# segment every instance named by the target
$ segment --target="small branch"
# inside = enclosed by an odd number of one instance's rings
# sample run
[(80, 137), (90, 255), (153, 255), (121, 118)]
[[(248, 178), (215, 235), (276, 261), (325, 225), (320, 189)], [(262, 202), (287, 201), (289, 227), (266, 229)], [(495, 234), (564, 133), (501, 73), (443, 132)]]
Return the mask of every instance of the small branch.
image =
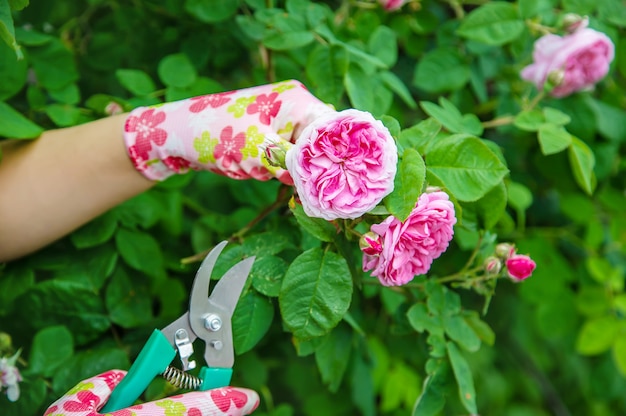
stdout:
[(481, 123), (484, 129), (499, 127), (512, 124), (514, 122), (515, 118), (514, 116), (502, 116), (504, 117), (499, 117), (492, 120), (486, 121)]

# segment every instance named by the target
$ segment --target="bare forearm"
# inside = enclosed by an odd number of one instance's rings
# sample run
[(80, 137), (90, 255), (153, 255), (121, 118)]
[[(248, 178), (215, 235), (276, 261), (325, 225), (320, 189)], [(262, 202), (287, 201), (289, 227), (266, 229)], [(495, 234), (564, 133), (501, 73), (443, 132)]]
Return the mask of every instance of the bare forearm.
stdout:
[(29, 253), (63, 236), (123, 201), (150, 188), (153, 183), (137, 172), (128, 157), (122, 138), (124, 114), (74, 127), (46, 132), (38, 139), (31, 142), (11, 142), (3, 146), (3, 158), (0, 164), (0, 261), (6, 261)]

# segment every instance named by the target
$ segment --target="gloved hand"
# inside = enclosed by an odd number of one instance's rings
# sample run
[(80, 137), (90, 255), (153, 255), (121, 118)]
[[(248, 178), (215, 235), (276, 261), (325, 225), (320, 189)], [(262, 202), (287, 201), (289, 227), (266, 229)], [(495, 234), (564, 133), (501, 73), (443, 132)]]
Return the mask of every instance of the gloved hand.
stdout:
[(183, 173), (189, 169), (208, 170), (238, 179), (254, 178), (260, 180), (268, 180), (275, 177), (285, 183), (291, 184), (291, 178), (285, 170), (268, 164), (259, 148), (269, 134), (275, 140), (277, 135), (284, 140), (293, 141), (306, 126), (320, 115), (333, 110), (314, 96), (298, 81), (293, 80), (233, 91), (202, 96), (155, 106), (135, 108), (129, 115), (125, 124), (124, 139), (130, 156), (135, 166), (143, 175), (152, 180), (162, 180), (175, 173)]
[[(259, 403), (259, 398), (256, 392), (242, 388), (225, 387), (206, 391), (191, 392), (151, 402), (133, 406), (110, 413), (111, 416), (157, 416), (161, 415), (172, 416), (178, 415), (193, 416), (238, 416), (251, 414), (257, 407)], [(49, 407), (43, 416), (99, 416), (98, 410), (104, 406), (114, 388), (125, 376), (126, 372), (119, 370), (112, 370), (81, 382)]]

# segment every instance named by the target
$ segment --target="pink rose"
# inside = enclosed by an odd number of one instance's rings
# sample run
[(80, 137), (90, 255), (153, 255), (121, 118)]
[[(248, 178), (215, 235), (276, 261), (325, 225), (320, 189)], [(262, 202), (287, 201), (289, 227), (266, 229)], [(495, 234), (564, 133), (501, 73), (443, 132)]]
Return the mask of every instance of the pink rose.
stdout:
[(286, 165), (291, 176), (305, 212), (308, 216), (331, 220), (339, 218), (358, 218), (375, 207), (387, 195), (393, 190), (397, 159), (397, 150), (394, 139), (384, 125), (367, 112), (351, 109), (338, 112), (329, 112), (322, 115), (306, 126), (293, 147), (286, 152)]
[(507, 268), (508, 274), (511, 279), (515, 281), (522, 281), (531, 276), (536, 267), (536, 263), (527, 255), (514, 254), (514, 255), (507, 259), (505, 263)]
[(382, 237), (382, 249), (378, 255), (371, 255), (364, 251), (363, 258), (363, 271), (369, 271), (379, 279), (382, 285), (389, 286), (402, 285), (412, 280), (415, 275), (424, 274), (429, 270), (433, 260), (437, 258), (446, 250), (453, 235), (453, 226), (456, 222), (454, 207), (446, 193), (440, 191), (421, 195), (415, 207), (404, 223), (391, 215), (381, 223), (371, 226), (371, 231)]
[(572, 33), (562, 37), (552, 34), (546, 35), (537, 40), (534, 46), (533, 57), (533, 63), (522, 70), (521, 77), (526, 80), (534, 83), (538, 89), (542, 89), (547, 80), (556, 85), (549, 94), (555, 97), (563, 97), (578, 91), (591, 88), (608, 73), (609, 66), (614, 57), (614, 46), (611, 40), (603, 33), (587, 28), (583, 26)]
[(382, 5), (383, 8), (388, 11), (393, 11), (399, 9), (405, 4), (406, 0), (378, 0), (379, 4)]

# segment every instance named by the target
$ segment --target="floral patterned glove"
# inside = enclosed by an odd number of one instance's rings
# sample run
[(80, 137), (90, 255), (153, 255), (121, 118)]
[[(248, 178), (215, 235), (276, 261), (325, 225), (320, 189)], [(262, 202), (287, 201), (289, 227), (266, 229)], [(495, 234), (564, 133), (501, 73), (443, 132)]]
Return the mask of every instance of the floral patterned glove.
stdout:
[(254, 178), (260, 180), (268, 180), (275, 177), (285, 183), (291, 184), (291, 178), (286, 170), (270, 165), (263, 157), (260, 147), (268, 136), (293, 142), (305, 126), (322, 114), (333, 110), (313, 96), (300, 82), (293, 80), (228, 92), (213, 94), (154, 106), (135, 108), (125, 122), (124, 139), (130, 156), (137, 170), (151, 180), (162, 180), (176, 173), (184, 173), (190, 169), (211, 171), (237, 179)]
[[(256, 392), (248, 389), (227, 387), (205, 391), (188, 393), (130, 407), (110, 413), (111, 416), (184, 416), (238, 416), (251, 414), (259, 404), (259, 398)], [(81, 382), (49, 407), (43, 416), (97, 416), (102, 415), (97, 411), (104, 406), (114, 388), (127, 373), (120, 370), (112, 370)]]

